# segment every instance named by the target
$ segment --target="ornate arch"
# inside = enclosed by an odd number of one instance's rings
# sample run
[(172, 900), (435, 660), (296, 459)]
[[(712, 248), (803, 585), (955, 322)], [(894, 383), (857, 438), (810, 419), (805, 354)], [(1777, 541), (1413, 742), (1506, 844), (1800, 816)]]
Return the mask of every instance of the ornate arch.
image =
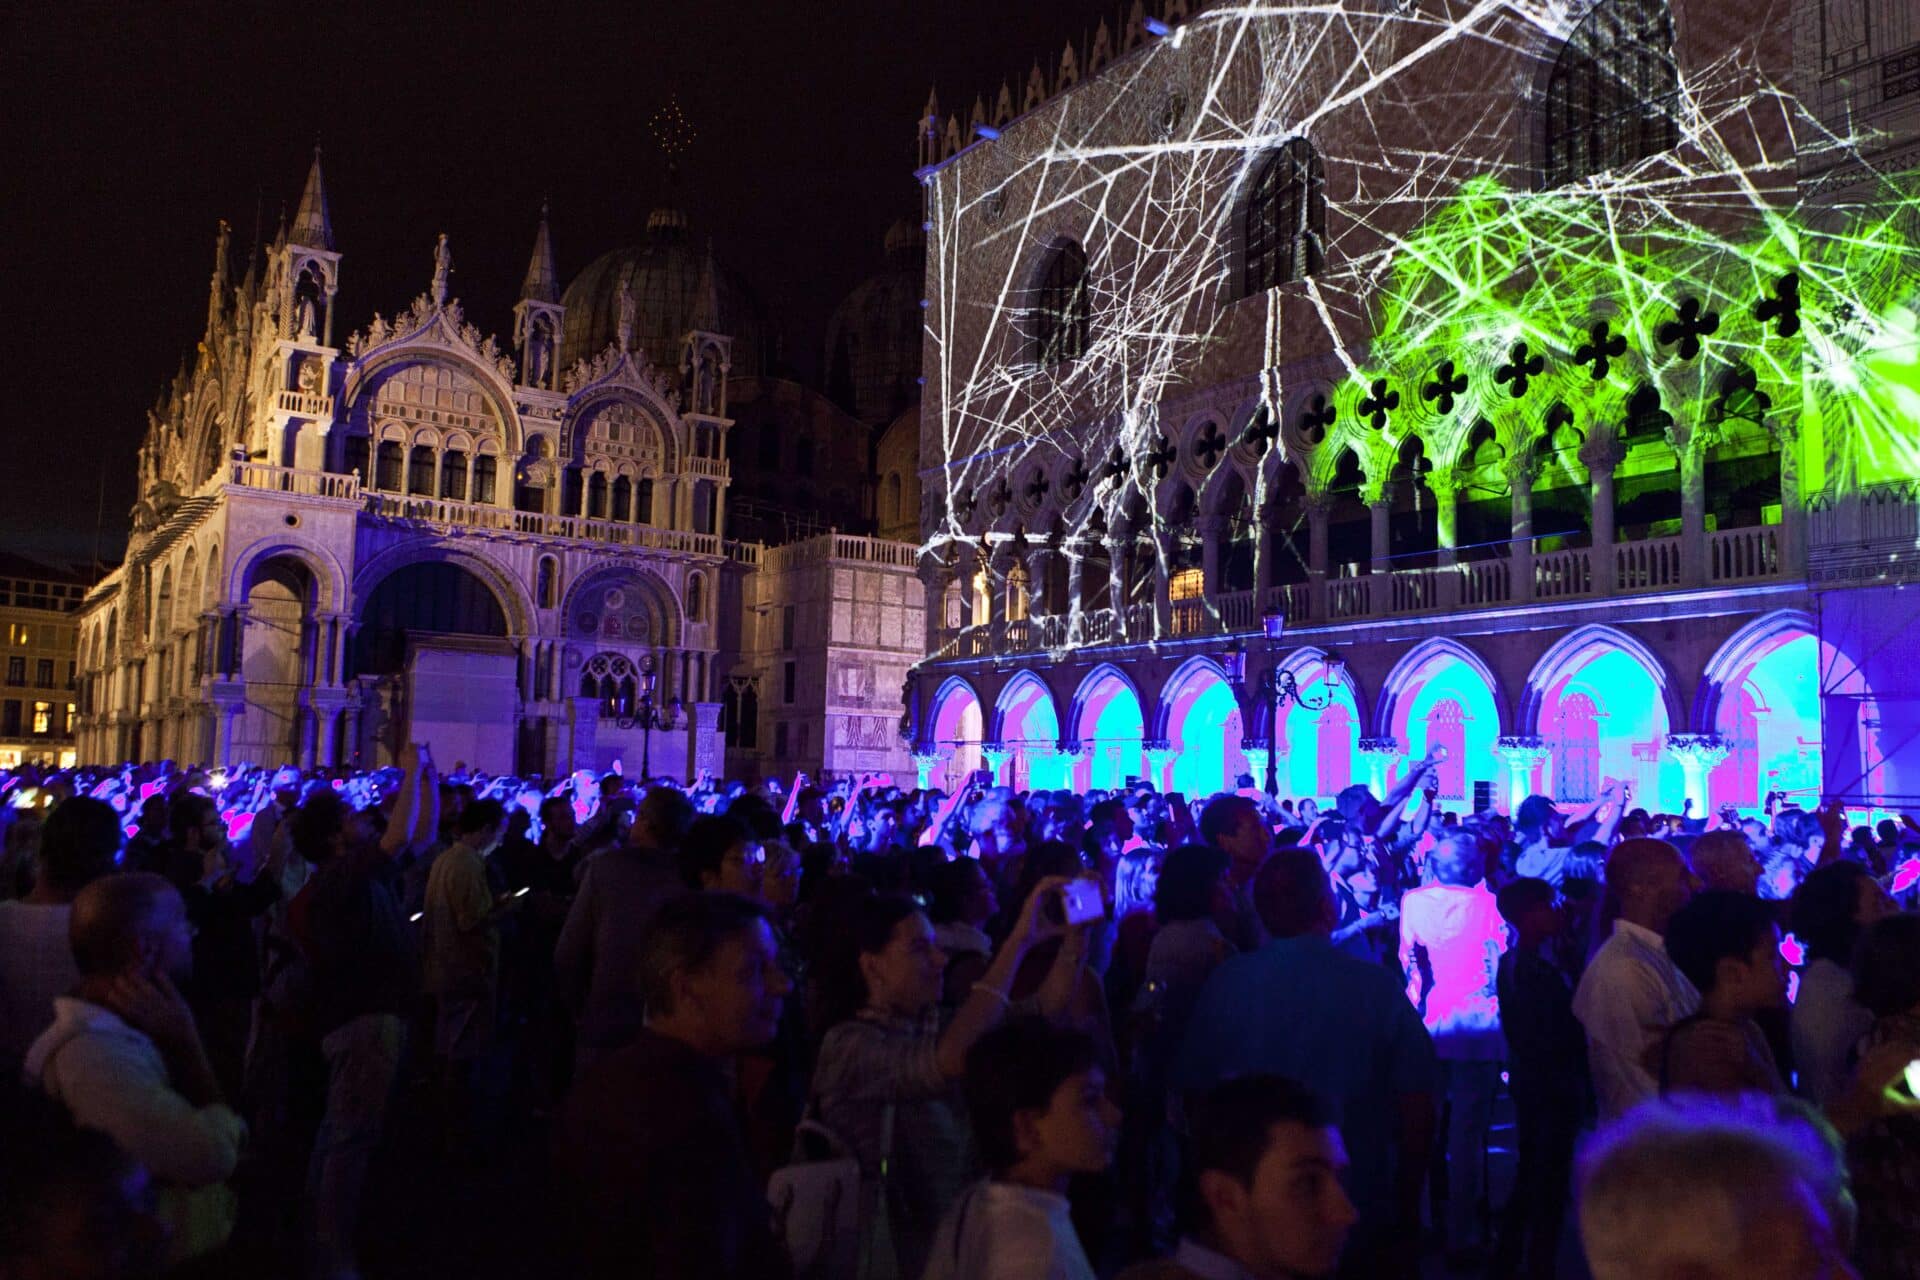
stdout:
[(942, 741), (936, 737), (940, 720), (947, 705), (955, 696), (963, 695), (971, 700), (982, 716), (983, 733), (988, 706), (971, 682), (959, 675), (949, 675), (938, 687), (928, 705), (927, 721), (925, 727), (927, 741), (935, 743)]
[(353, 597), (356, 609), (382, 581), (398, 569), (417, 563), (445, 562), (469, 571), (491, 590), (506, 617), (510, 636), (521, 637), (536, 634), (532, 604), (523, 586), (514, 575), (484, 555), (460, 547), (448, 547), (424, 537), (401, 543), (377, 555), (359, 567), (353, 580)]
[[(498, 371), (444, 343), (409, 340), (357, 360), (349, 370), (342, 389), (343, 417), (350, 429), (359, 425), (371, 439), (381, 439), (380, 424), (374, 421), (368, 393), (384, 381), (384, 374), (412, 365), (438, 365), (472, 379), (495, 416), (506, 452), (515, 457), (524, 449), (525, 431), (514, 406), (513, 389)], [(416, 339), (433, 328), (432, 323)]]
[(1179, 694), (1192, 682), (1211, 676), (1234, 692), (1235, 700), (1241, 707), (1243, 725), (1248, 720), (1247, 708), (1221, 664), (1212, 657), (1202, 655), (1189, 658), (1174, 670), (1162, 684), (1150, 712), (1143, 706), (1144, 718), (1148, 728), (1147, 738), (1166, 739), (1170, 736), (1172, 711)]
[(1057, 701), (1052, 690), (1042, 678), (1028, 668), (1018, 671), (1003, 684), (997, 695), (992, 708), (988, 741), (1003, 741), (1008, 710), (1013, 700), (1023, 689), (1034, 689), (1053, 717), (1057, 735), (1063, 733)]
[[(314, 607), (321, 611), (336, 611), (343, 608), (349, 594), (349, 577), (343, 565), (330, 549), (320, 544), (289, 533), (276, 533), (249, 546), (233, 557), (224, 570), (224, 600), (237, 604), (244, 603), (257, 580), (258, 572), (270, 559), (285, 557), (302, 563), (313, 575), (317, 590)], [(208, 580), (212, 581), (221, 568), (210, 556), (208, 564)]]
[(1584, 658), (1598, 648), (1611, 648), (1624, 653), (1644, 669), (1659, 691), (1669, 727), (1688, 722), (1681, 709), (1676, 682), (1662, 660), (1644, 642), (1629, 633), (1605, 624), (1588, 624), (1575, 629), (1555, 642), (1538, 660), (1529, 674), (1514, 728), (1519, 732), (1532, 735), (1541, 732), (1539, 725), (1547, 690), (1563, 676), (1572, 675)]
[[(625, 591), (638, 591), (644, 611), (660, 621), (657, 633), (646, 636), (624, 635), (625, 640), (669, 647), (679, 644), (688, 624), (678, 594), (653, 570), (632, 564), (613, 564), (592, 569), (568, 584), (561, 598), (561, 624), (567, 637), (585, 642), (589, 638), (583, 620), (592, 613), (594, 639), (606, 638), (604, 629), (610, 605), (613, 611), (628, 610), (627, 623), (639, 614), (624, 597)], [(609, 588), (623, 593), (620, 598), (609, 595)]]
[(1103, 662), (1090, 669), (1076, 687), (1068, 706), (1067, 718), (1061, 722), (1061, 733), (1070, 739), (1080, 737), (1090, 708), (1090, 700), (1094, 692), (1109, 679), (1116, 681), (1133, 695), (1137, 706), (1141, 708), (1143, 731), (1144, 735), (1148, 708), (1147, 700), (1141, 696), (1138, 685), (1124, 669), (1112, 663)]
[(1417, 684), (1428, 664), (1440, 660), (1455, 660), (1470, 668), (1488, 689), (1501, 724), (1500, 733), (1504, 733), (1511, 720), (1504, 690), (1492, 670), (1476, 652), (1451, 638), (1438, 637), (1422, 641), (1402, 656), (1382, 683), (1376, 702), (1373, 720), (1373, 737), (1395, 737), (1395, 719), (1402, 699), (1418, 695)]
[(643, 473), (655, 477), (675, 475), (683, 452), (682, 425), (677, 410), (655, 389), (623, 379), (591, 388), (567, 406), (560, 423), (557, 453), (564, 462), (585, 465), (589, 460), (587, 447), (593, 426), (607, 409), (626, 406), (636, 410), (642, 420), (658, 437), (659, 458), (650, 465), (640, 460)]
[[(1316, 680), (1324, 680), (1330, 654), (1316, 646), (1304, 646), (1289, 651), (1275, 665), (1275, 671), (1291, 673), (1303, 690)], [(1248, 738), (1272, 743), (1276, 732), (1272, 704), (1265, 699), (1255, 698), (1242, 715)], [(1351, 666), (1342, 664), (1338, 684), (1353, 700), (1356, 726), (1364, 726), (1368, 723), (1367, 704)]]
[(1765, 655), (1767, 650), (1787, 637), (1798, 635), (1818, 636), (1818, 632), (1812, 615), (1800, 609), (1778, 609), (1749, 621), (1723, 643), (1706, 665), (1693, 700), (1691, 726), (1694, 733), (1711, 734), (1716, 732), (1723, 698), (1730, 683), (1739, 678), (1744, 669)]

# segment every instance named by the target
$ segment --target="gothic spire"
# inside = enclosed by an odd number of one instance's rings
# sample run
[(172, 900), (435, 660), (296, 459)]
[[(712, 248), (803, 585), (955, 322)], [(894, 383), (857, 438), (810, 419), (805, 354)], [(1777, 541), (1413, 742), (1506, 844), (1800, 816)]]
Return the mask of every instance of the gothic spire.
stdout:
[(332, 252), (334, 246), (329, 211), (323, 184), (320, 149), (316, 144), (310, 169), (289, 238), (291, 242)]
[(550, 241), (548, 204), (543, 200), (540, 221), (527, 272), (520, 294), (522, 300), (557, 303), (560, 299), (556, 268)]
[(692, 328), (709, 331), (718, 331), (721, 321), (716, 261), (710, 236), (702, 260), (700, 275), (696, 284)]
[(223, 219), (218, 222), (215, 262), (210, 284), (207, 324), (207, 332), (210, 336), (218, 325), (224, 310), (229, 274), (229, 224)]

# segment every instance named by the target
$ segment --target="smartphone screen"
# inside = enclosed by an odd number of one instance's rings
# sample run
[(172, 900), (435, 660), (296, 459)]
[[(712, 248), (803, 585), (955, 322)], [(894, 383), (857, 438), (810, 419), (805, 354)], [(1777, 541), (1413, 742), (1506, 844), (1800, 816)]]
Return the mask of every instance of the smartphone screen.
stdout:
[(1069, 925), (1084, 924), (1105, 917), (1105, 908), (1098, 884), (1090, 880), (1074, 880), (1061, 888), (1061, 898), (1065, 923)]

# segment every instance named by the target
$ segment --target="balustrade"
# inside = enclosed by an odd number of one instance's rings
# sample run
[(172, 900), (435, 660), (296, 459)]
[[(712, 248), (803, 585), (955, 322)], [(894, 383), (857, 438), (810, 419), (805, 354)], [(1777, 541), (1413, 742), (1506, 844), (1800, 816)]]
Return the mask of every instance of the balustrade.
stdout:
[(1533, 567), (1535, 600), (1553, 600), (1585, 595), (1591, 590), (1591, 554), (1588, 548), (1575, 548), (1545, 553), (1535, 552)]
[(1682, 539), (1676, 536), (1617, 544), (1615, 548), (1616, 590), (1622, 594), (1678, 587), (1682, 578)]
[(1708, 535), (1710, 582), (1746, 581), (1776, 575), (1780, 567), (1777, 526), (1757, 526), (1716, 532)]

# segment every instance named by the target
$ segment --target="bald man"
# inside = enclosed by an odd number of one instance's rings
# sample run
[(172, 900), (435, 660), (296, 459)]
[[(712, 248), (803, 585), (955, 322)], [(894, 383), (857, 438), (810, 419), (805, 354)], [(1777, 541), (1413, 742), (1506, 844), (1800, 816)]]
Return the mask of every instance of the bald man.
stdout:
[(1622, 841), (1608, 857), (1605, 873), (1608, 896), (1620, 909), (1612, 934), (1591, 960), (1574, 995), (1573, 1009), (1588, 1038), (1590, 1064), (1602, 1119), (1614, 1118), (1657, 1093), (1656, 1080), (1646, 1064), (1648, 1051), (1671, 1025), (1699, 1009), (1699, 994), (1665, 954), (1664, 935), (1669, 920), (1699, 886), (1680, 850), (1660, 839), (1635, 838)]
[(124, 873), (95, 880), (73, 900), (69, 939), (81, 979), (74, 995), (55, 999), (53, 1025), (36, 1039), (26, 1057), (26, 1076), (71, 1113), (78, 1125), (103, 1132), (150, 1171), (160, 1184), (159, 1208), (174, 1230), (169, 1265), (209, 1253), (224, 1243), (233, 1228), (235, 1199), (226, 1181), (234, 1171), (245, 1132), (243, 1121), (223, 1102), (195, 1024), (177, 985), (192, 974), (192, 934), (183, 900), (167, 879), (151, 873)]

